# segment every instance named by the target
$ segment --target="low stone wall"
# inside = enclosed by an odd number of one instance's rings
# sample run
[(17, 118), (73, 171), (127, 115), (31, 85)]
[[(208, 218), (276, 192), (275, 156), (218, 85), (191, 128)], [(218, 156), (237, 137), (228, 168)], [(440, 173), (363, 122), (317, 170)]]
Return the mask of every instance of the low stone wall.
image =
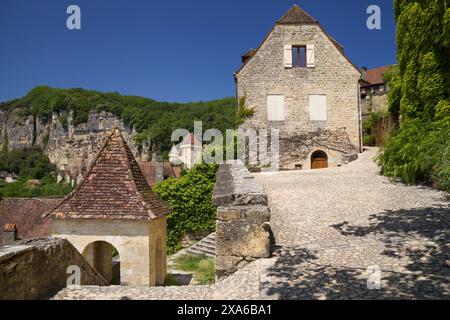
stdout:
[(271, 232), (269, 223), (270, 215), (266, 195), (261, 185), (256, 182), (243, 163), (222, 164), (218, 171), (213, 199), (213, 203), (218, 206), (217, 210), (216, 233), (216, 254), (215, 263), (216, 277), (219, 279), (230, 275), (256, 259), (269, 257), (271, 253)]
[(66, 287), (67, 279), (71, 275), (67, 273), (67, 268), (72, 265), (78, 266), (81, 271), (81, 285), (96, 285), (100, 286), (107, 285), (106, 280), (91, 267), (82, 256), (67, 240), (55, 238), (44, 238), (17, 242), (12, 245), (9, 245), (0, 247), (0, 300), (35, 299), (44, 299), (52, 296), (62, 289)]

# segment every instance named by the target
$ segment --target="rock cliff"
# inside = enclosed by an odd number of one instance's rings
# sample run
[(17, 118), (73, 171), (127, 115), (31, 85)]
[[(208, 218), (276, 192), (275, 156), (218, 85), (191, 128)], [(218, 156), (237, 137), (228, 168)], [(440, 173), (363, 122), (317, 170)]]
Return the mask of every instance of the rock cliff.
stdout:
[(72, 113), (67, 112), (53, 113), (52, 118), (46, 122), (34, 116), (24, 116), (20, 108), (0, 112), (0, 140), (2, 149), (6, 143), (9, 150), (37, 146), (42, 147), (52, 163), (56, 165), (62, 177), (70, 178), (76, 181), (85, 173), (107, 134), (115, 127), (119, 128), (132, 149), (136, 157), (140, 160), (146, 160), (149, 148), (144, 144), (143, 148), (138, 148), (134, 138), (135, 132), (130, 128), (126, 127), (122, 121), (109, 112), (91, 112), (87, 122), (76, 125), (73, 124)]

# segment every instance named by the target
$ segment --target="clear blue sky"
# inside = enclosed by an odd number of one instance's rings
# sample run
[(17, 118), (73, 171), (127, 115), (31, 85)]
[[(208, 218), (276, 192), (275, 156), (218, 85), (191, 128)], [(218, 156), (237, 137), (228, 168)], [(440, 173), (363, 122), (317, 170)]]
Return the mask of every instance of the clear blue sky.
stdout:
[[(233, 72), (240, 66), (240, 56), (250, 47), (256, 48), (275, 23), (295, 2), (321, 22), (322, 26), (345, 47), (346, 53), (357, 66), (375, 67), (396, 62), (395, 27), (391, 0), (227, 0), (27, 0), (1, 0), (0, 8), (0, 102), (23, 96), (36, 85), (46, 85), (65, 88), (78, 87), (103, 91), (144, 96), (158, 100), (183, 102), (214, 99), (234, 95)], [(72, 4), (80, 5), (82, 13), (82, 31), (69, 31), (66, 27), (66, 8)], [(371, 30), (366, 29), (367, 7), (374, 3), (382, 8), (382, 30)]]

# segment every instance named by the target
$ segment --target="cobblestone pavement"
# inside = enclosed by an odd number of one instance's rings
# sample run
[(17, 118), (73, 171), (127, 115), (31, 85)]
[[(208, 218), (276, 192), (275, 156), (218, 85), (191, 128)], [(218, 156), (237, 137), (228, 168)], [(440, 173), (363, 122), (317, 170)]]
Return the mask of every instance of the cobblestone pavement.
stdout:
[(214, 285), (200, 286), (183, 286), (161, 287), (131, 287), (111, 286), (107, 287), (85, 286), (80, 287), (74, 286), (64, 289), (51, 299), (58, 300), (157, 300), (203, 300), (207, 299), (212, 300), (249, 300), (260, 299), (260, 261), (255, 261), (237, 272), (232, 276)]
[[(450, 217), (449, 194), (435, 191), (425, 187), (394, 184), (377, 174), (378, 168), (372, 160), (376, 155), (377, 148), (370, 148), (356, 161), (344, 167), (310, 171), (267, 173), (257, 175), (257, 179), (265, 186), (271, 209), (271, 224), (278, 248), (273, 258), (263, 260), (261, 286), (262, 294), (272, 298), (291, 299), (377, 299), (450, 298)], [(378, 271), (381, 279), (379, 291), (377, 279)]]
[(268, 195), (271, 209), (271, 223), (277, 245), (273, 258), (256, 261), (225, 280), (213, 286), (195, 286), (156, 288), (99, 287), (67, 288), (56, 295), (53, 299), (418, 299), (450, 299), (450, 217), (449, 194), (435, 191), (425, 187), (405, 185), (391, 182), (377, 174), (377, 168), (372, 160), (378, 149), (370, 148), (356, 161), (344, 167), (310, 171), (267, 173), (257, 174), (255, 178), (263, 184)]

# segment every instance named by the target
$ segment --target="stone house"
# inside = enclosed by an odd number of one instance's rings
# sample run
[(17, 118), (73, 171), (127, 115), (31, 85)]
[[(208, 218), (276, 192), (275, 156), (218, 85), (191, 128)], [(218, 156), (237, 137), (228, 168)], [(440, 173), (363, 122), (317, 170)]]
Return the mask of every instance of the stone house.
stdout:
[(169, 153), (169, 159), (170, 163), (175, 165), (179, 165), (183, 164), (186, 169), (191, 169), (195, 164), (201, 163), (202, 159), (202, 155), (203, 147), (201, 142), (197, 138), (194, 133), (188, 133), (178, 145), (173, 145)]
[(387, 111), (388, 99), (387, 95), (388, 87), (385, 82), (383, 77), (386, 72), (393, 66), (391, 65), (387, 65), (372, 69), (362, 68), (362, 77), (360, 82), (361, 86), (361, 106), (362, 114), (363, 118), (373, 112), (378, 112)]
[(242, 65), (234, 75), (237, 88), (237, 99), (245, 98), (246, 107), (254, 108), (254, 114), (242, 125), (241, 129), (278, 129), (280, 137), (280, 168), (286, 170), (320, 168), (343, 165), (357, 158), (357, 154), (362, 150), (361, 135), (361, 122), (359, 84), (361, 73), (345, 55), (343, 47), (326, 32), (317, 21), (295, 4), (276, 24), (257, 49), (252, 49), (242, 56)]
[(164, 285), (167, 267), (166, 248), (166, 216), (171, 210), (151, 189), (125, 140), (117, 129), (114, 129), (100, 150), (83, 180), (77, 187), (50, 215), (53, 221), (52, 236), (68, 239), (86, 259), (109, 283), (138, 286)]

